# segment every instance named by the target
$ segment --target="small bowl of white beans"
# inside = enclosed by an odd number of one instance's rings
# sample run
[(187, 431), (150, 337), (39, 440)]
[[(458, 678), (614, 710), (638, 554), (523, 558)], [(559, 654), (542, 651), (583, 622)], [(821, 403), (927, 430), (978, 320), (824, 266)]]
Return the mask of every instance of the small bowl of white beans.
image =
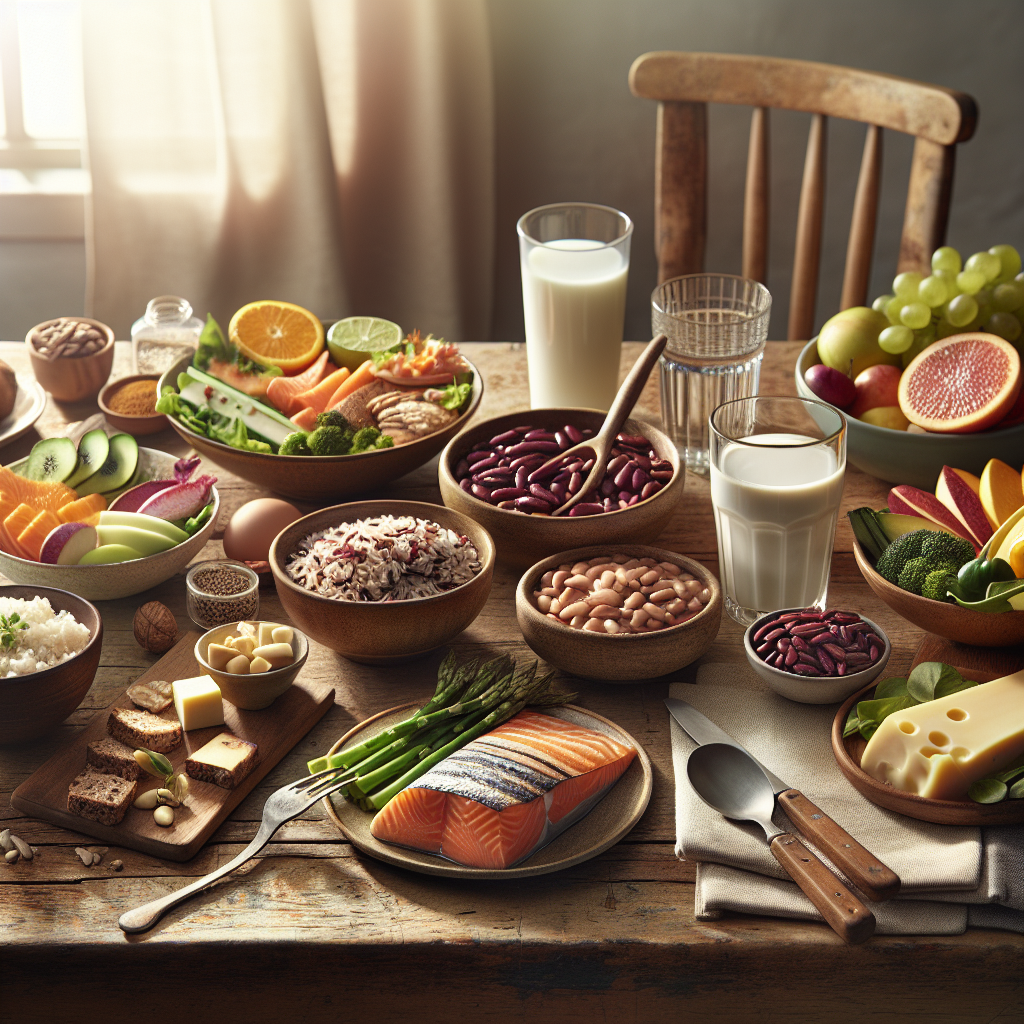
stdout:
[(689, 665), (706, 651), (718, 634), (724, 601), (718, 579), (701, 563), (666, 549), (633, 544), (593, 546), (562, 552), (537, 562), (521, 577), (516, 594), (517, 619), (526, 642), (536, 654), (550, 664), (576, 676), (607, 681), (634, 681), (655, 678)]

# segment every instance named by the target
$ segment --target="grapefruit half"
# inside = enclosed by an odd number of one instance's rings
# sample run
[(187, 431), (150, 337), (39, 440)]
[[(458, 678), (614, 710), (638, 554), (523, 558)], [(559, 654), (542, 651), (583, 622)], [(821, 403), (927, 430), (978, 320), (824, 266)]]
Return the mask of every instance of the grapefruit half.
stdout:
[(969, 433), (981, 431), (999, 423), (1011, 409), (1021, 389), (1021, 361), (1016, 349), (1003, 339), (992, 334), (978, 332), (952, 336), (936, 342), (925, 349), (909, 364), (900, 378), (898, 396), (900, 408), (909, 421), (930, 432), (943, 433)]

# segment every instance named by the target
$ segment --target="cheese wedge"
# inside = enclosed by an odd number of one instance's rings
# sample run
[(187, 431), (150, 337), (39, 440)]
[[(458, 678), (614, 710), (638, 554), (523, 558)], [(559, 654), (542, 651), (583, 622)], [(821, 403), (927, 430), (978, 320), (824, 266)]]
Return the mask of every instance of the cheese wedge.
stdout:
[(928, 798), (952, 800), (964, 799), (972, 782), (1008, 765), (1024, 753), (1024, 674), (1023, 670), (952, 695), (896, 712), (884, 720), (868, 742), (861, 760), (861, 768), (874, 778), (895, 788)]
[(175, 709), (182, 727), (186, 731), (224, 724), (221, 691), (210, 675), (203, 675), (196, 677), (174, 681), (172, 685)]

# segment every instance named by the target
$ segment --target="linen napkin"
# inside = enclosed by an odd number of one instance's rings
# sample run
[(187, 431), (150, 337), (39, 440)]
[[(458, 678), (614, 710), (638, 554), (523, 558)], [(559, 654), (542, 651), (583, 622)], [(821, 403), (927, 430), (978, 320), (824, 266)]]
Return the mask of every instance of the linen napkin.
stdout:
[[(674, 683), (670, 695), (687, 701), (740, 743), (789, 785), (799, 789), (901, 877), (901, 895), (894, 900), (867, 904), (876, 916), (879, 934), (959, 934), (969, 925), (1024, 931), (1024, 825), (993, 828), (954, 827), (922, 822), (875, 806), (855, 790), (838, 769), (830, 745), (830, 731), (837, 705), (801, 705), (777, 695), (746, 665), (709, 664), (698, 669), (697, 684)], [(759, 825), (730, 822), (703, 802), (692, 789), (686, 775), (686, 760), (695, 745), (673, 720), (671, 730), (676, 792), (676, 856), (697, 862), (696, 916), (707, 921), (726, 911), (821, 920), (819, 913), (773, 858)], [(778, 808), (773, 819), (780, 828), (797, 831)], [(833, 866), (815, 847), (822, 860)]]

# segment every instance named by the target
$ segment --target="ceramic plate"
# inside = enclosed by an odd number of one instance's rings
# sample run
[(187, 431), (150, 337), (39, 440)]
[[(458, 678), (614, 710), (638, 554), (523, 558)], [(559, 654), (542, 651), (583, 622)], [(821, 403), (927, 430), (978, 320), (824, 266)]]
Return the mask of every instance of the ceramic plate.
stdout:
[(848, 713), (858, 701), (868, 699), (876, 684), (872, 683), (849, 698), (838, 711), (832, 726), (832, 748), (839, 768), (850, 783), (867, 799), (878, 806), (921, 820), (941, 824), (967, 826), (985, 826), (1024, 823), (1024, 800), (1008, 800), (995, 804), (980, 804), (970, 800), (958, 801), (931, 799), (896, 789), (873, 778), (861, 769), (860, 762), (866, 743), (858, 733), (844, 739), (842, 733)]
[(0, 446), (6, 445), (26, 433), (41, 416), (46, 404), (46, 393), (42, 386), (31, 376), (17, 375), (18, 390), (13, 411), (7, 418), (0, 422)]
[[(376, 859), (420, 873), (462, 879), (505, 879), (526, 877), (554, 872), (593, 858), (618, 842), (634, 827), (647, 807), (652, 789), (652, 768), (645, 751), (630, 735), (607, 719), (578, 707), (548, 708), (546, 713), (601, 732), (633, 747), (638, 754), (612, 789), (592, 811), (549, 844), (515, 867), (502, 870), (470, 868), (427, 854), (380, 842), (370, 834), (371, 815), (336, 795), (324, 801), (328, 814), (353, 846)], [(374, 733), (407, 717), (422, 702), (413, 702), (386, 711), (361, 723), (341, 738), (331, 749), (331, 753), (353, 744), (364, 730), (373, 725)]]

